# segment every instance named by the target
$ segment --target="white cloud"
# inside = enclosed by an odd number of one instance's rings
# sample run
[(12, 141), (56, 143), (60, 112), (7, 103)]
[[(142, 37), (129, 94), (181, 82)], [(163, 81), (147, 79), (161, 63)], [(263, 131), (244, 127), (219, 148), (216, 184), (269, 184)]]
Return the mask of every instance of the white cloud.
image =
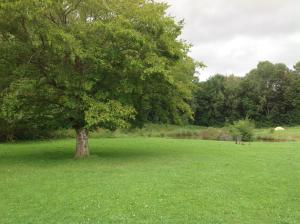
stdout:
[(259, 61), (266, 60), (285, 63), (290, 67), (300, 60), (300, 0), (191, 0), (163, 0), (171, 5), (169, 13), (179, 19), (185, 19), (186, 23), (182, 37), (193, 45), (191, 56), (197, 60), (204, 62), (209, 67), (204, 71), (202, 71), (202, 80), (216, 73), (243, 75), (256, 66)]

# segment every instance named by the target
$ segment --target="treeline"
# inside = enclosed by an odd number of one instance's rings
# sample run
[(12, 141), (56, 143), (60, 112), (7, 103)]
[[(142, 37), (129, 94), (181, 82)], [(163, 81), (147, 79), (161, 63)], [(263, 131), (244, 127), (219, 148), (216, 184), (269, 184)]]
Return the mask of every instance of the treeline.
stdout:
[(293, 69), (289, 69), (286, 65), (281, 63), (277, 64), (273, 64), (270, 62), (267, 61), (259, 63), (257, 67), (249, 72), (245, 77), (228, 76), (220, 75), (215, 75), (205, 82), (198, 83), (194, 95), (193, 108), (194, 106), (194, 120), (195, 124), (203, 126), (222, 126), (228, 123), (241, 119), (248, 118), (255, 121), (257, 126), (293, 125), (300, 124), (300, 61), (295, 65)]
[[(281, 63), (275, 65), (267, 61), (258, 63), (258, 66), (243, 77), (219, 75), (215, 75), (203, 83), (191, 78), (194, 70), (194, 66), (192, 61), (189, 60), (174, 69), (176, 76), (180, 77), (180, 73), (185, 71), (186, 73), (183, 78), (189, 77), (190, 83), (189, 88), (193, 89), (193, 94), (186, 99), (186, 103), (190, 105), (193, 116), (192, 118), (188, 113), (173, 112), (177, 109), (171, 108), (159, 109), (166, 105), (178, 105), (180, 101), (176, 101), (176, 96), (171, 103), (164, 102), (173, 98), (167, 96), (173, 93), (163, 88), (161, 92), (157, 92), (161, 97), (157, 97), (155, 101), (147, 101), (147, 105), (141, 101), (137, 102), (140, 108), (136, 122), (133, 126), (143, 127), (141, 125), (148, 122), (155, 123), (192, 124), (203, 126), (224, 126), (238, 120), (248, 118), (254, 121), (258, 127), (272, 127), (278, 125), (295, 125), (300, 124), (300, 62), (295, 65), (293, 70)], [(2, 78), (2, 91), (0, 99), (1, 108), (0, 119), (0, 140), (12, 140), (17, 139), (21, 140), (43, 138), (52, 136), (53, 131), (63, 127), (61, 126), (65, 121), (53, 115), (53, 110), (49, 107), (49, 114), (37, 109), (32, 110), (32, 105), (24, 104), (22, 98), (15, 96), (20, 91), (27, 91), (23, 85), (13, 87), (16, 91), (10, 92), (3, 86), (6, 82)], [(25, 97), (30, 99), (30, 93)], [(185, 79), (185, 83), (189, 82)], [(182, 103), (183, 107), (187, 107)]]

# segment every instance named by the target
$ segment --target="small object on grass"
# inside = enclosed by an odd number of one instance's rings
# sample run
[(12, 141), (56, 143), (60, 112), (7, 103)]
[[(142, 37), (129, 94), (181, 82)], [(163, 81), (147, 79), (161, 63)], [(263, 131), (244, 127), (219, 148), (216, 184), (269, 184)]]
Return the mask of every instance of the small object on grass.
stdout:
[(242, 136), (237, 136), (236, 139), (236, 144), (242, 144)]
[(286, 130), (282, 127), (277, 127), (273, 130), (278, 131), (284, 131)]

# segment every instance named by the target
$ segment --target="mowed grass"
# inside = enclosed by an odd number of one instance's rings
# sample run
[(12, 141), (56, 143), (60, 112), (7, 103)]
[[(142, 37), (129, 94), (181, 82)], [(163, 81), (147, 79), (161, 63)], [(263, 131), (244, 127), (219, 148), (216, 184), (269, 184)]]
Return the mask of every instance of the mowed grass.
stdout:
[(231, 142), (222, 142), (149, 138), (123, 138), (119, 139), (90, 139), (91, 157), (87, 160), (77, 161), (73, 159), (74, 140), (63, 140), (46, 142), (7, 144), (0, 145), (0, 224), (19, 223), (75, 224), (80, 223), (138, 223), (157, 223), (238, 224), (254, 223), (259, 224), (300, 224), (300, 142), (280, 143), (255, 143), (243, 145), (236, 145)]

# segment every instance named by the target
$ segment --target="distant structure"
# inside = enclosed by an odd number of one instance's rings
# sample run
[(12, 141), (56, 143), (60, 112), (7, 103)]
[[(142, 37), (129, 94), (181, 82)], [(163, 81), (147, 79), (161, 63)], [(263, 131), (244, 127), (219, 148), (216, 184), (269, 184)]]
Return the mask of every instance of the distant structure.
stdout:
[(282, 127), (277, 127), (273, 130), (278, 131), (284, 131), (286, 130)]

